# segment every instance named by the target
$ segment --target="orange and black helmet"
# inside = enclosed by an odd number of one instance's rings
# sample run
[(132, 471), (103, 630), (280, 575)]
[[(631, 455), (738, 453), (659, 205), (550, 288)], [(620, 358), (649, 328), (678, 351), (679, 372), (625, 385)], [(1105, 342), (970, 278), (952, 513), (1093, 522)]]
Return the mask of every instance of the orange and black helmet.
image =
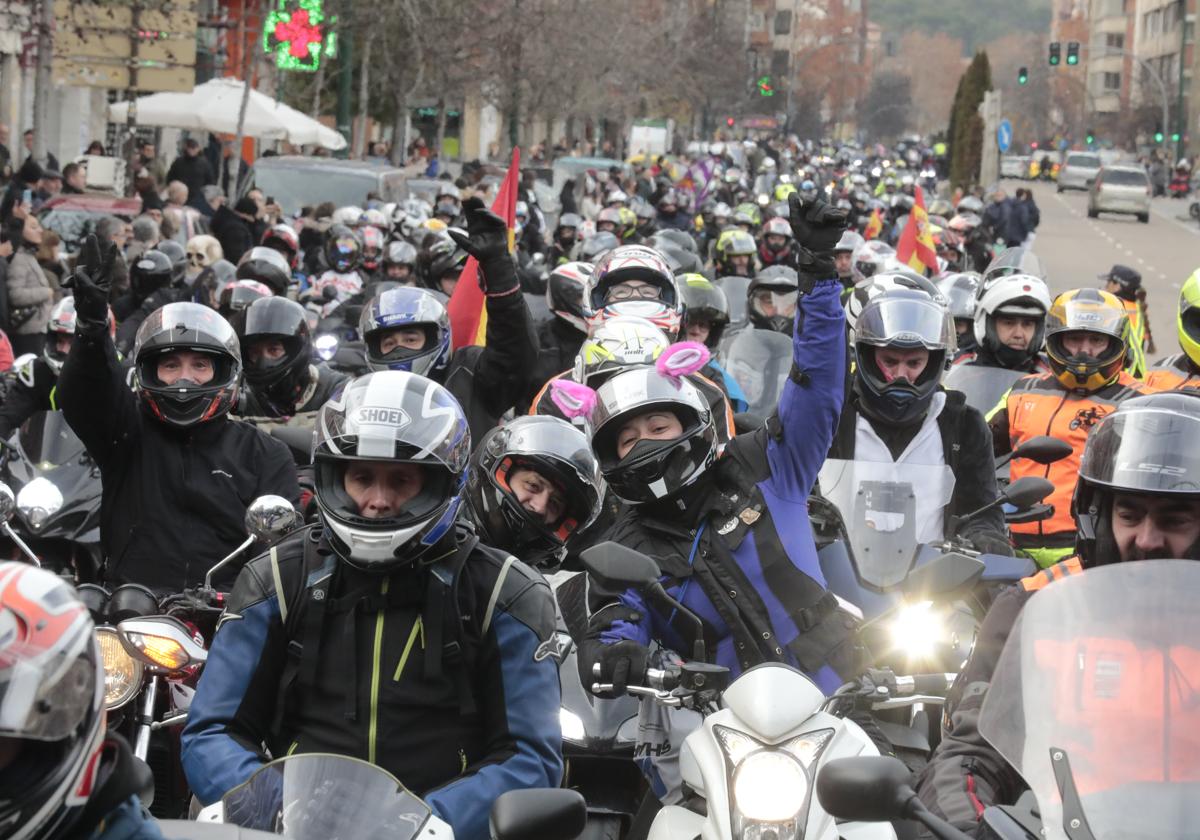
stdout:
[[(1065, 389), (1079, 393), (1092, 393), (1116, 380), (1125, 362), (1127, 334), (1127, 316), (1118, 298), (1107, 292), (1089, 288), (1069, 291), (1060, 295), (1054, 300), (1046, 320), (1046, 350), (1053, 373)], [(1106, 348), (1099, 355), (1071, 354), (1064, 345), (1064, 336), (1077, 333), (1088, 333), (1106, 337)]]

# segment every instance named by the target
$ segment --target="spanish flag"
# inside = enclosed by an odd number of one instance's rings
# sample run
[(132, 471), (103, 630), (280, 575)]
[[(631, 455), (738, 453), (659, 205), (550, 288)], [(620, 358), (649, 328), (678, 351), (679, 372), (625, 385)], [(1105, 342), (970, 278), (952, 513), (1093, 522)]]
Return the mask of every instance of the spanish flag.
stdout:
[(931, 276), (938, 272), (937, 256), (932, 236), (932, 232), (921, 189), (918, 185), (915, 189), (914, 205), (897, 244), (897, 259), (915, 270)]
[[(487, 311), (485, 294), (479, 283), (477, 259), (469, 256), (447, 307), (452, 332), (452, 351), (467, 346), (486, 344)], [(508, 227), (510, 253), (515, 251), (515, 213), (518, 193), (520, 148), (514, 148), (510, 166), (493, 202), (491, 210), (504, 219)]]
[(867, 225), (864, 230), (863, 234), (864, 240), (871, 240), (877, 238), (881, 235), (883, 228), (883, 221), (879, 209), (873, 210)]

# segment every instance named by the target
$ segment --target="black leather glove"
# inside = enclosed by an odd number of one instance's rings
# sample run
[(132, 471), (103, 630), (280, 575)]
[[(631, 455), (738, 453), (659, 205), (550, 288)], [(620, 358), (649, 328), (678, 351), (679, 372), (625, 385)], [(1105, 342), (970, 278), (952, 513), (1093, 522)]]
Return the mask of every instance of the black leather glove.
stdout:
[(467, 225), (467, 236), (451, 228), (449, 234), (459, 246), (478, 261), (481, 274), (481, 286), (487, 294), (495, 296), (513, 292), (519, 287), (514, 260), (508, 249), (509, 234), (508, 227), (504, 220), (486, 208), (480, 198), (471, 198), (464, 203), (463, 207)]
[(998, 534), (986, 531), (979, 531), (964, 536), (975, 549), (984, 554), (995, 554), (1005, 556), (1014, 556), (1013, 548), (1009, 540)]
[(81, 248), (74, 274), (63, 284), (74, 290), (77, 323), (76, 332), (80, 335), (94, 338), (104, 334), (108, 329), (109, 297), (111, 287), (113, 266), (116, 256), (116, 246), (110, 242), (101, 243), (95, 235), (90, 234)]
[(600, 679), (592, 677), (585, 680), (585, 685), (589, 690), (593, 682), (613, 684), (612, 694), (616, 696), (624, 695), (629, 684), (639, 685), (644, 683), (649, 653), (645, 646), (630, 640), (627, 640), (601, 646), (595, 659), (600, 666)]
[(833, 250), (846, 228), (847, 213), (819, 199), (804, 203), (795, 193), (789, 197), (789, 222), (798, 246), (801, 292), (808, 293), (816, 280), (836, 278), (836, 270), (833, 260)]

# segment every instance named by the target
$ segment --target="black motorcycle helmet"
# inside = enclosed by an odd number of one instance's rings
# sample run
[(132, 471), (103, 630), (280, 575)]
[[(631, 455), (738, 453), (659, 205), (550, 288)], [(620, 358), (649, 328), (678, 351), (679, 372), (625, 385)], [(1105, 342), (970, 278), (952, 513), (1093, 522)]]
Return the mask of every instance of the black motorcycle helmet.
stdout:
[(168, 255), (155, 248), (144, 253), (130, 269), (130, 285), (132, 294), (135, 300), (142, 301), (156, 291), (168, 287), (172, 282), (172, 264)]
[[(1121, 562), (1111, 525), (1113, 499), (1116, 492), (1191, 501), (1200, 500), (1200, 398), (1187, 392), (1177, 391), (1141, 396), (1121, 402), (1116, 411), (1104, 418), (1089, 434), (1081, 460), (1071, 511), (1077, 523), (1076, 550), (1085, 567)], [(1184, 559), (1200, 560), (1199, 542), (1189, 549)]]
[[(252, 393), (269, 408), (274, 416), (289, 416), (295, 413), (302, 396), (311, 381), (309, 368), (312, 355), (311, 334), (305, 310), (300, 304), (282, 297), (262, 297), (250, 304), (238, 320), (238, 334), (245, 359), (245, 380)], [(254, 353), (256, 343), (280, 341), (284, 351), (282, 357), (271, 359), (266, 353)]]
[[(602, 496), (599, 467), (584, 433), (562, 419), (546, 416), (522, 416), (487, 433), (473, 454), (467, 480), (466, 497), (467, 507), (489, 544), (510, 552), (543, 571), (553, 571), (562, 562), (570, 536), (589, 526), (599, 514)], [(561, 512), (548, 524), (543, 516), (523, 508), (512, 485), (517, 473), (524, 469), (531, 470), (555, 486), (561, 495)]]
[[(225, 416), (236, 402), (242, 363), (238, 338), (230, 324), (214, 311), (200, 304), (188, 302), (166, 304), (149, 315), (137, 331), (134, 346), (134, 384), (144, 407), (153, 417), (172, 427), (187, 428)], [(210, 355), (213, 363), (213, 376), (207, 383), (198, 383), (182, 379), (168, 385), (157, 377), (160, 356), (176, 351), (191, 351)]]
[(549, 311), (586, 335), (588, 330), (583, 303), (584, 290), (594, 268), (593, 264), (582, 262), (568, 262), (556, 267), (547, 279), (546, 300)]
[(188, 263), (186, 249), (175, 240), (165, 239), (155, 245), (155, 250), (167, 255), (171, 263), (171, 284), (176, 285), (184, 284)]
[[(916, 289), (895, 288), (873, 297), (863, 309), (855, 325), (854, 357), (856, 362), (853, 385), (862, 413), (869, 418), (891, 426), (905, 426), (924, 416), (949, 366), (956, 344), (954, 323), (940, 293), (936, 298)], [(914, 383), (900, 377), (889, 382), (876, 363), (876, 351), (881, 348), (914, 349), (923, 348), (929, 351), (929, 361)]]
[(361, 241), (353, 230), (344, 224), (334, 224), (325, 232), (324, 247), (324, 252), (327, 265), (333, 271), (344, 274), (354, 271), (358, 266), (361, 259), (362, 247)]
[[(797, 272), (790, 267), (783, 265), (775, 265), (764, 269), (755, 276), (747, 288), (747, 315), (753, 328), (770, 330), (791, 335), (794, 329), (795, 311), (798, 304), (799, 281)], [(760, 298), (767, 293), (771, 295), (774, 312), (770, 314), (764, 311)]]
[(287, 293), (291, 279), (291, 273), (286, 258), (275, 249), (265, 246), (257, 246), (246, 252), (238, 263), (236, 274), (237, 279), (255, 280), (267, 286), (274, 295), (282, 296)]
[(583, 224), (582, 217), (574, 213), (565, 213), (558, 219), (553, 235), (554, 241), (565, 251), (569, 251), (577, 242), (579, 231)]
[(709, 333), (704, 343), (713, 351), (718, 347), (724, 332), (730, 321), (730, 310), (725, 292), (699, 273), (691, 273), (680, 276), (680, 285), (686, 309), (684, 319), (685, 329), (694, 319), (706, 322), (709, 326)]
[(655, 232), (652, 237), (653, 241), (649, 243), (652, 247), (660, 248), (668, 242), (696, 256), (700, 253), (696, 242), (693, 237), (684, 231), (673, 229), (663, 229)]
[(438, 292), (443, 292), (439, 282), (448, 274), (460, 273), (468, 258), (468, 254), (458, 246), (445, 230), (428, 235), (418, 256), (419, 273), (422, 283), (428, 288)]

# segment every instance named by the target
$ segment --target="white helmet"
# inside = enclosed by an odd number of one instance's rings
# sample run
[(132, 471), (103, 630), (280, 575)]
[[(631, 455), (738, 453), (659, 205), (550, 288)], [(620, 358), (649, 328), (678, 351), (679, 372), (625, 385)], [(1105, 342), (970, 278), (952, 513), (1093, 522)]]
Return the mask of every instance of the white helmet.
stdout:
[(331, 219), (332, 224), (342, 224), (352, 227), (357, 227), (361, 220), (363, 212), (362, 208), (355, 206), (344, 206), (335, 210)]
[[(979, 346), (995, 356), (1000, 363), (1006, 367), (1017, 368), (1025, 366), (1041, 349), (1045, 338), (1045, 319), (1053, 302), (1045, 282), (1037, 277), (1025, 274), (1014, 274), (994, 279), (982, 292), (977, 303), (974, 320), (974, 335)], [(1002, 314), (1027, 317), (1037, 319), (1039, 323), (1028, 349), (1022, 352), (1000, 342), (995, 328), (995, 317)]]

